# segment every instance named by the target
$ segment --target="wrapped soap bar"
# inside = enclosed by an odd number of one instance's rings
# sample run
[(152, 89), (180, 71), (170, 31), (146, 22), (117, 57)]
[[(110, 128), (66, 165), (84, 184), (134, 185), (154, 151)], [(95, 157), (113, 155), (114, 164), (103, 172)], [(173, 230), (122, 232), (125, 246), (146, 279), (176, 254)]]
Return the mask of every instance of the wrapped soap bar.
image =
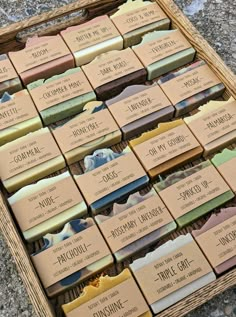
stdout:
[(115, 121), (110, 113), (103, 103), (99, 101), (93, 101), (95, 102), (90, 102), (85, 105), (82, 113), (73, 119), (61, 126), (53, 130), (53, 134), (68, 164), (71, 164), (82, 159), (87, 155), (92, 153), (95, 150), (102, 147), (111, 146), (120, 142), (121, 140), (121, 133)]
[(41, 180), (36, 184), (25, 186), (8, 199), (10, 205), (21, 229), (24, 237), (28, 241), (33, 241), (40, 238), (45, 234), (51, 231), (53, 231), (59, 228), (67, 222), (75, 218), (83, 217), (87, 211), (87, 207), (73, 179), (68, 171), (57, 176)]
[(169, 30), (165, 31), (155, 31), (144, 35), (141, 43), (137, 45), (132, 47), (135, 53), (147, 69), (148, 75), (147, 79), (150, 80), (172, 71), (193, 61), (196, 51), (182, 34), (179, 30)]
[(144, 195), (142, 195), (138, 192), (130, 195), (126, 203), (120, 204), (115, 203), (112, 210), (109, 215), (98, 215), (94, 218), (98, 224), (100, 229), (112, 252), (118, 262), (122, 261), (131, 256), (137, 252), (150, 245), (153, 244), (171, 232), (175, 230), (177, 226), (166, 207), (154, 189), (152, 189)]
[(187, 170), (177, 172), (169, 176), (164, 180), (154, 185), (155, 188), (164, 202), (179, 226), (182, 227), (192, 222), (225, 203), (233, 198), (234, 194), (224, 180), (210, 161), (206, 161)]
[(48, 128), (44, 128), (37, 131), (33, 132), (0, 147), (0, 178), (4, 186), (10, 193), (41, 178), (48, 176), (48, 175), (65, 167), (65, 161), (53, 137)]
[(75, 62), (77, 66), (81, 66), (90, 62), (97, 56), (103, 53), (107, 52), (111, 50), (119, 50), (123, 49), (123, 39), (113, 23), (106, 14), (95, 18), (85, 23), (67, 28), (67, 29), (62, 31), (61, 35), (72, 52), (74, 56)]
[(158, 83), (161, 87), (172, 103), (175, 107), (176, 111), (176, 117), (181, 116), (195, 109), (199, 106), (204, 104), (211, 99), (215, 99), (222, 95), (225, 89), (225, 86), (210, 68), (202, 59), (188, 66), (177, 71), (164, 76), (158, 80)]
[(83, 110), (83, 106), (89, 101), (96, 100), (96, 96), (91, 86), (80, 67), (68, 70), (64, 73), (52, 77), (46, 80), (42, 79), (36, 81), (28, 85), (27, 87), (45, 124), (47, 125), (66, 118), (79, 113)]
[(191, 294), (217, 279), (211, 268), (207, 260), (190, 234), (185, 235), (187, 236), (180, 236), (173, 241), (169, 241), (144, 257), (136, 260), (130, 266), (131, 269), (144, 295), (154, 314), (158, 313), (173, 305)]
[(232, 208), (222, 209), (220, 213), (212, 215), (205, 225), (199, 230), (192, 231), (192, 234), (212, 266), (217, 274), (220, 274), (236, 266), (236, 207)]
[[(91, 155), (86, 156), (84, 160), (84, 174), (75, 176), (76, 181), (84, 197), (91, 209), (93, 213), (97, 213), (112, 205), (116, 201), (126, 197), (131, 193), (137, 191), (138, 189), (147, 185), (149, 179), (141, 165), (129, 147), (127, 147), (121, 152), (116, 152), (111, 149), (101, 149), (97, 150)], [(72, 173), (76, 170), (76, 164), (70, 166)]]
[(160, 174), (184, 164), (200, 156), (203, 150), (200, 145), (183, 120), (180, 119), (175, 121), (166, 123), (162, 123), (155, 129), (149, 132), (143, 133), (139, 138), (129, 141), (129, 143), (132, 148), (151, 178), (155, 178)]
[(66, 224), (61, 232), (56, 234), (48, 234), (44, 236), (44, 246), (38, 251), (30, 256), (48, 296), (52, 297), (78, 284), (109, 266), (113, 264), (113, 259), (108, 247), (92, 218), (88, 218), (86, 219), (76, 219)]
[(122, 92), (123, 89), (129, 85), (136, 84), (142, 84), (146, 81), (146, 77), (147, 73), (144, 67), (131, 49), (127, 47), (127, 49), (120, 51), (112, 51), (100, 55), (87, 65), (82, 66), (82, 68), (88, 78), (96, 93), (98, 98), (103, 101), (107, 100)]
[(41, 37), (35, 36), (28, 39), (26, 43), (25, 48), (19, 51), (9, 52), (9, 57), (25, 85), (42, 78), (46, 78), (45, 79), (74, 67), (74, 60), (72, 55), (69, 49), (59, 34), (54, 36), (45, 36)]
[(207, 104), (199, 108), (199, 112), (191, 116), (184, 119), (186, 123), (191, 130), (204, 148), (204, 157), (228, 146), (236, 141), (236, 100), (230, 97), (229, 101), (211, 101)]
[(156, 126), (160, 122), (166, 121), (174, 117), (174, 108), (159, 86), (154, 84), (150, 86), (144, 85), (137, 85), (129, 86), (119, 95), (107, 101), (106, 104), (117, 122), (123, 133), (123, 138), (126, 140)]
[(124, 47), (126, 48), (130, 46), (138, 44), (141, 40), (143, 35), (150, 32), (156, 30), (169, 29), (170, 25), (170, 21), (169, 19), (156, 2), (147, 1), (139, 0), (127, 0), (124, 4), (119, 7), (117, 12), (110, 16), (110, 17), (122, 35), (124, 39)]
[(106, 275), (99, 278), (89, 285), (85, 287), (82, 294), (78, 298), (71, 302), (62, 306), (64, 312), (66, 317), (81, 316), (89, 317), (114, 315), (136, 317), (153, 317), (133, 277), (128, 269), (124, 269), (119, 275), (112, 277)]

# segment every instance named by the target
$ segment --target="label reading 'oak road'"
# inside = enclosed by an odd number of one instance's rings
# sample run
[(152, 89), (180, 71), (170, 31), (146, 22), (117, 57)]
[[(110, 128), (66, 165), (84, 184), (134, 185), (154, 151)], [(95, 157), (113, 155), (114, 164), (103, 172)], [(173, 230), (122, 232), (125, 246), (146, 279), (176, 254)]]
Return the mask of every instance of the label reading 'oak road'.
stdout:
[(235, 216), (212, 228), (199, 236), (195, 238), (203, 251), (206, 253), (208, 259), (213, 267), (216, 267), (221, 264), (230, 259), (236, 255), (236, 214)]
[(233, 191), (235, 194), (236, 192), (236, 167), (235, 169), (236, 163), (236, 157), (224, 163), (219, 166), (217, 166), (218, 171), (219, 171), (226, 181)]
[(68, 276), (80, 270), (110, 254), (110, 252), (105, 242), (96, 225), (94, 225), (79, 233), (78, 233), (67, 239), (62, 241), (40, 253), (31, 257), (44, 287), (46, 288), (54, 284)]
[(205, 90), (206, 90), (221, 83), (220, 79), (219, 79), (207, 65), (202, 65), (179, 76), (170, 80), (167, 82), (160, 85), (163, 90), (174, 105)]
[(128, 278), (128, 279), (110, 289), (95, 297), (66, 314), (69, 317), (76, 317), (80, 316), (93, 317), (109, 316), (116, 317), (137, 317), (142, 316), (145, 312), (150, 311), (138, 287), (133, 278)]
[(144, 166), (146, 170), (150, 170), (155, 167), (169, 160), (195, 148), (199, 146), (198, 142), (189, 129), (185, 124), (178, 126), (152, 138), (142, 143), (135, 146), (134, 150)]
[(150, 305), (189, 284), (197, 280), (212, 271), (212, 270), (208, 262), (197, 245), (195, 241), (187, 244), (153, 262), (134, 272), (136, 278), (147, 300)]
[(18, 77), (16, 72), (9, 59), (3, 59), (5, 60), (0, 60), (0, 83), (11, 79), (16, 78)]
[(136, 180), (146, 175), (146, 174), (140, 163), (132, 152), (130, 152), (107, 163), (102, 166), (84, 174), (77, 177), (76, 181), (84, 196), (86, 200), (89, 205), (111, 193)]

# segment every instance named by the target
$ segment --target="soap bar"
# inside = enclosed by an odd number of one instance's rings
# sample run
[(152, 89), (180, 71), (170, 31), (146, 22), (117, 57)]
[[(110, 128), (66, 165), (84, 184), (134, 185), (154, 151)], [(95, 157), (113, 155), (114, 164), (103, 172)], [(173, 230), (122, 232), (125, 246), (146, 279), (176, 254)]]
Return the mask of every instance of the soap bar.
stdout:
[(225, 89), (225, 86), (204, 61), (200, 60), (188, 66), (177, 71), (164, 76), (158, 80), (158, 83), (161, 87), (172, 103), (176, 109), (175, 117), (181, 116), (195, 109), (199, 106), (204, 104), (211, 99), (215, 99), (221, 96)]
[(3, 93), (7, 91), (10, 95), (22, 89), (22, 85), (20, 80), (11, 62), (6, 54), (2, 54), (1, 56), (0, 54), (0, 99), (3, 94)]
[(147, 1), (139, 0), (127, 0), (125, 4), (121, 5), (118, 9), (118, 11), (112, 15), (110, 17), (122, 35), (124, 39), (124, 47), (126, 48), (130, 46), (138, 44), (141, 40), (143, 35), (150, 32), (156, 30), (169, 29), (170, 25), (170, 21), (169, 19), (156, 2)]
[(155, 31), (144, 35), (141, 43), (137, 45), (132, 47), (135, 53), (147, 69), (148, 75), (147, 79), (150, 80), (172, 71), (193, 61), (195, 54), (195, 50), (179, 30), (170, 30), (166, 31)]
[(99, 101), (95, 101), (89, 103), (84, 106), (84, 111), (78, 116), (59, 127), (53, 130), (53, 134), (68, 164), (71, 164), (83, 159), (85, 156), (90, 154), (97, 149), (102, 147), (111, 146), (120, 142), (121, 140), (121, 133), (115, 121), (110, 113), (103, 103)]
[(144, 195), (142, 195), (138, 192), (130, 195), (126, 203), (120, 204), (115, 203), (112, 210), (109, 215), (98, 215), (94, 218), (98, 224), (100, 229), (112, 252), (118, 262), (122, 261), (131, 256), (137, 252), (150, 245), (153, 244), (169, 233), (175, 230), (177, 226), (169, 212), (154, 189), (152, 189)]
[(78, 298), (71, 302), (62, 306), (63, 311), (67, 317), (85, 316), (88, 317), (101, 316), (111, 314), (115, 317), (123, 316), (138, 317), (153, 317), (136, 283), (129, 270), (126, 267), (119, 275), (112, 277), (106, 275), (98, 278), (88, 286), (83, 289), (83, 293)]
[(236, 266), (236, 207), (232, 208), (222, 209), (219, 214), (213, 214), (206, 224), (199, 230), (192, 231), (192, 234), (217, 274), (220, 274)]
[(41, 37), (35, 36), (27, 40), (25, 48), (19, 51), (9, 52), (9, 57), (25, 85), (42, 78), (46, 78), (45, 79), (74, 67), (74, 60), (72, 55), (69, 49), (59, 34), (54, 36), (45, 36)]
[(225, 203), (233, 198), (234, 194), (213, 165), (212, 165), (210, 161), (206, 161), (187, 170), (177, 172), (169, 176), (164, 180), (154, 185), (155, 188), (180, 227), (182, 227), (192, 222)]
[(127, 49), (120, 51), (111, 51), (107, 53), (102, 54), (97, 57), (90, 63), (82, 67), (82, 68), (96, 92), (98, 99), (104, 101), (109, 99), (122, 92), (122, 90), (129, 85), (136, 84), (142, 84), (146, 81), (146, 77), (147, 73), (144, 67), (131, 49), (127, 47)]
[(44, 236), (44, 246), (38, 251), (31, 256), (31, 258), (48, 296), (52, 297), (80, 283), (95, 274), (101, 271), (113, 263), (113, 258), (102, 236), (92, 218), (84, 219), (76, 219), (66, 224), (61, 232), (56, 234), (48, 234)]
[(123, 133), (124, 140), (126, 140), (156, 126), (160, 122), (170, 120), (174, 115), (174, 108), (159, 86), (155, 84), (150, 86), (144, 85), (137, 85), (129, 86), (118, 96), (106, 101), (106, 104), (117, 122)]
[(28, 85), (27, 87), (45, 124), (47, 125), (66, 118), (79, 113), (83, 110), (83, 106), (89, 101), (96, 100), (96, 96), (91, 86), (82, 70), (78, 67), (73, 69), (68, 70), (64, 73), (52, 77), (46, 80), (42, 79), (36, 81)]
[(194, 134), (204, 148), (204, 156), (211, 154), (235, 142), (236, 138), (236, 101), (232, 98), (230, 98), (229, 101), (211, 101), (207, 104), (199, 108), (199, 112), (189, 117), (185, 118), (185, 122)]
[(160, 174), (184, 164), (200, 156), (203, 150), (200, 145), (183, 120), (180, 119), (172, 122), (164, 123), (159, 124), (159, 127), (149, 132), (144, 133), (138, 138), (128, 142), (134, 151), (151, 178), (155, 178)]
[[(85, 157), (84, 162), (84, 174), (75, 176), (76, 181), (84, 197), (94, 214), (99, 212), (112, 205), (114, 202), (126, 197), (131, 193), (136, 191), (147, 184), (149, 180), (143, 168), (129, 147), (127, 147), (121, 152), (116, 152), (109, 148), (96, 150), (93, 154)], [(71, 170), (73, 174), (74, 167), (77, 167), (72, 165)]]
[(67, 29), (62, 31), (61, 35), (72, 52), (74, 56), (75, 62), (77, 66), (81, 66), (90, 62), (97, 56), (103, 53), (107, 52), (111, 50), (119, 50), (123, 49), (123, 39), (113, 23), (106, 14), (95, 18), (85, 23), (67, 28)]
[(8, 199), (14, 214), (23, 233), (24, 238), (28, 241), (33, 241), (40, 238), (47, 233), (55, 230), (74, 218), (81, 217), (85, 215), (87, 211), (87, 207), (73, 179), (68, 171), (57, 176), (42, 180), (35, 184), (24, 187)]
[(41, 128), (42, 128), (42, 123), (34, 104), (27, 90), (23, 90), (11, 95), (5, 92), (0, 100), (0, 147), (6, 143), (14, 140), (20, 137), (25, 135), (30, 132), (33, 132)]
[(130, 267), (136, 279), (154, 314), (158, 313), (173, 305), (201, 288), (214, 281), (216, 277), (212, 270), (212, 269), (198, 246), (189, 233), (185, 236), (180, 236), (173, 241), (169, 241), (144, 257), (133, 262)]
[(1, 147), (0, 148), (0, 177), (4, 186), (10, 193), (19, 189), (24, 186), (33, 182), (65, 167), (65, 161), (55, 141), (48, 128), (44, 128), (28, 134)]

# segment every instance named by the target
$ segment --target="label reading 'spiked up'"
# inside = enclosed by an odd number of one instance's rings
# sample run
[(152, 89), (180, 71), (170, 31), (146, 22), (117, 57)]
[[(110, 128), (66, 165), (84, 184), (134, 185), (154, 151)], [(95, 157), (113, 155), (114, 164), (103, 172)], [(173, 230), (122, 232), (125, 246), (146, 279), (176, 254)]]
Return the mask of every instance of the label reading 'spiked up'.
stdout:
[(236, 167), (235, 169), (236, 163), (236, 157), (230, 160), (225, 162), (217, 167), (218, 170), (226, 181), (234, 193), (236, 193)]
[(0, 83), (11, 79), (16, 78), (18, 77), (16, 72), (9, 59), (3, 59), (5, 60), (0, 60)]

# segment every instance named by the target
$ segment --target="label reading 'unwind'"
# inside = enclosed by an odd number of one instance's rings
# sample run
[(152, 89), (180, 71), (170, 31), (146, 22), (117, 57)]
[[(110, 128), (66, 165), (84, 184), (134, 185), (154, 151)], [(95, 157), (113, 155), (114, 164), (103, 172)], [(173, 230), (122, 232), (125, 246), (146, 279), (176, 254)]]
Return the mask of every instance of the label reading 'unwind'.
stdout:
[(0, 83), (11, 79), (16, 78), (18, 77), (16, 72), (10, 61), (11, 60), (5, 59), (4, 60), (0, 60)]
[(226, 181), (233, 191), (235, 194), (236, 192), (236, 167), (235, 169), (236, 163), (236, 157), (230, 160), (226, 162), (225, 162), (219, 166), (217, 166), (218, 171), (219, 171)]

